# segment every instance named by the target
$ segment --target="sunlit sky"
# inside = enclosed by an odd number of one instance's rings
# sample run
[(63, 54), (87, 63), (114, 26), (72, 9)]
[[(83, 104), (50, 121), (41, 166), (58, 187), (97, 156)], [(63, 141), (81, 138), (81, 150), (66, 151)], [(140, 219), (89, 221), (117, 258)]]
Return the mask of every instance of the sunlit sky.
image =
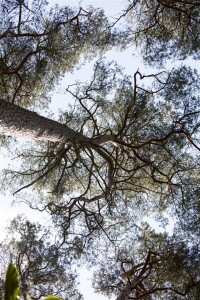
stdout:
[[(52, 95), (52, 103), (50, 107), (56, 118), (56, 116), (59, 108), (65, 109), (69, 102), (68, 95), (64, 95), (63, 92), (68, 84), (73, 84), (76, 79), (83, 80), (89, 79), (89, 78), (92, 73), (92, 68), (93, 62), (85, 64), (81, 69), (76, 71), (72, 74), (67, 74), (62, 81), (60, 88), (62, 92), (58, 92), (58, 88)], [(25, 205), (21, 204), (21, 205), (18, 204), (11, 208), (11, 204), (14, 199), (12, 195), (7, 194), (6, 196), (1, 196), (0, 209), (0, 222), (1, 230), (0, 237), (3, 237), (4, 228), (8, 220), (8, 218), (11, 219), (19, 213), (25, 213), (31, 221), (41, 221), (41, 216), (40, 214), (29, 209)], [(51, 5), (56, 3), (60, 5), (79, 6), (86, 8), (87, 5), (91, 5), (95, 7), (102, 7), (105, 11), (106, 15), (114, 17), (117, 17), (121, 11), (125, 8), (125, 1), (119, 0), (86, 0), (78, 1), (70, 0), (66, 1), (60, 0), (48, 0), (49, 4)], [(125, 52), (121, 52), (116, 50), (109, 51), (105, 56), (107, 60), (115, 60), (126, 69), (126, 74), (133, 75), (135, 71), (139, 68), (141, 70), (145, 70), (144, 66), (142, 66), (141, 61), (137, 56), (133, 56), (134, 49), (129, 47)], [(92, 293), (92, 289), (88, 279), (92, 275), (84, 267), (80, 272), (80, 289), (84, 296), (85, 300), (103, 300), (108, 299), (103, 296)], [(6, 157), (6, 152), (2, 155), (4, 156), (0, 155), (1, 164), (1, 168), (6, 167), (7, 162)], [(46, 216), (48, 217), (43, 218), (43, 224), (48, 223), (50, 217)]]

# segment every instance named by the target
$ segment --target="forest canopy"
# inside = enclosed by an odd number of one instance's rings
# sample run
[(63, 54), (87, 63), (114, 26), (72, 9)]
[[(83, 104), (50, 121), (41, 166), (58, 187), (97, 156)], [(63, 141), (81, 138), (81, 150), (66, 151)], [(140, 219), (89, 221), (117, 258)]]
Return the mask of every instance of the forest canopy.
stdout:
[[(199, 70), (191, 67), (190, 62), (199, 60), (200, 41), (199, 24), (200, 6), (197, 1), (145, 0), (125, 1), (123, 10), (114, 18), (108, 18), (103, 10), (93, 6), (76, 8), (55, 6), (50, 8), (45, 1), (1, 0), (0, 5), (1, 20), (0, 25), (0, 122), (1, 148), (6, 149), (8, 157), (13, 155), (13, 165), (1, 172), (1, 189), (14, 195), (16, 203), (24, 202), (32, 209), (49, 215), (51, 228), (30, 221), (22, 216), (16, 216), (7, 229), (7, 236), (1, 243), (1, 295), (5, 284), (3, 273), (9, 262), (16, 265), (20, 278), (20, 299), (38, 299), (51, 293), (64, 299), (84, 299), (78, 290), (77, 269), (84, 264), (89, 268), (96, 266), (93, 276), (93, 284), (95, 291), (109, 298), (113, 296), (118, 300), (129, 299), (200, 299), (200, 259), (199, 255), (200, 213), (200, 119)], [(66, 97), (72, 99), (66, 110), (61, 109), (57, 119), (50, 117), (51, 95), (66, 73), (70, 74), (88, 62), (93, 62), (93, 71), (90, 79), (69, 85), (64, 81)], [(146, 73), (136, 69), (129, 76), (121, 65), (114, 61), (107, 61), (106, 56), (108, 51), (121, 51), (125, 60), (127, 47), (136, 51), (146, 66)], [(148, 217), (153, 217), (164, 227), (173, 220), (173, 233), (159, 233), (147, 223)]]

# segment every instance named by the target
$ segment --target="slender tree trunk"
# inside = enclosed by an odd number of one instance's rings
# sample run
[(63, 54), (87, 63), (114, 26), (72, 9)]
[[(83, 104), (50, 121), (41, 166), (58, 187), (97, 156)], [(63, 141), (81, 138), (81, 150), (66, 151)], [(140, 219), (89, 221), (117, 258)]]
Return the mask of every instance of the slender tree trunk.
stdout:
[(66, 125), (39, 115), (36, 113), (23, 108), (17, 105), (1, 100), (0, 103), (0, 134), (12, 136), (21, 136), (37, 140), (65, 143), (72, 141), (76, 143), (87, 142), (91, 139), (77, 132), (70, 128)]

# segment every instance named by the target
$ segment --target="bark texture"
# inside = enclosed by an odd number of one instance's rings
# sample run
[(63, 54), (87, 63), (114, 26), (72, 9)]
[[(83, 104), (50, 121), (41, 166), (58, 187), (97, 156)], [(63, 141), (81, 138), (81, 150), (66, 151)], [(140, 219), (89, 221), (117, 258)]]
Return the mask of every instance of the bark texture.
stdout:
[(30, 111), (19, 106), (2, 100), (0, 102), (0, 134), (11, 136), (21, 136), (37, 140), (65, 143), (72, 141), (79, 143), (84, 142), (88, 142), (90, 139), (83, 135), (77, 132), (70, 128), (66, 125), (39, 115), (35, 112)]

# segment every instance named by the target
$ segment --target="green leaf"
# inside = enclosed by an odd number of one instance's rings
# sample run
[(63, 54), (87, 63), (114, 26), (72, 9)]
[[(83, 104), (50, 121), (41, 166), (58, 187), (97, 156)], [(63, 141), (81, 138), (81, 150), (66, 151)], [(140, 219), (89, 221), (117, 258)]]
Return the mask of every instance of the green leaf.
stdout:
[(5, 288), (5, 300), (16, 300), (19, 293), (18, 284), (18, 273), (15, 266), (14, 265), (10, 263), (7, 269), (6, 275)]
[(44, 300), (60, 300), (60, 298), (59, 297), (50, 295), (50, 296), (45, 297)]

